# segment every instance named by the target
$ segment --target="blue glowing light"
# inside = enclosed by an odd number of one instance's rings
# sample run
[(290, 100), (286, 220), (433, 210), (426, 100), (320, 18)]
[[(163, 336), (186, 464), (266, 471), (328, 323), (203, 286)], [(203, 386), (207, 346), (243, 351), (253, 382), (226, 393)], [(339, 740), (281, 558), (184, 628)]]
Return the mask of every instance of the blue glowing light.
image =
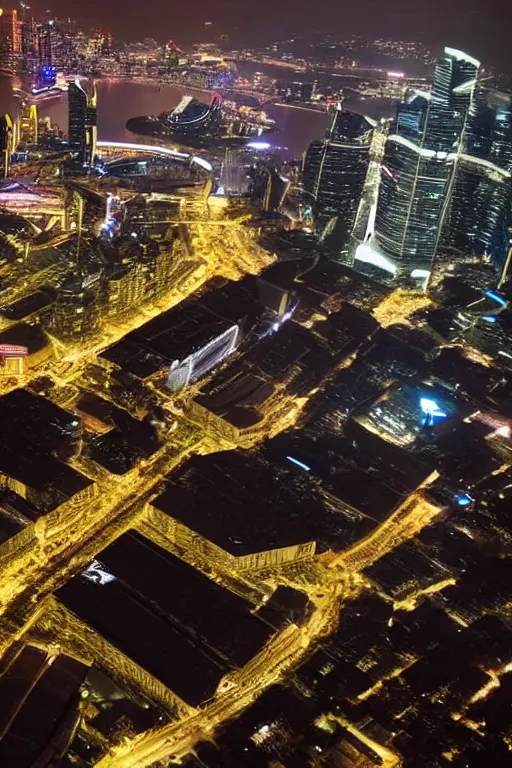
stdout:
[(446, 413), (440, 409), (439, 405), (434, 400), (423, 397), (420, 400), (420, 407), (424, 416), (421, 421), (421, 425), (430, 427), (434, 426), (435, 419), (442, 419), (447, 417)]
[(494, 316), (483, 316), (482, 319), (487, 322), (490, 323), (495, 323), (496, 321), (496, 317)]
[(252, 141), (247, 144), (248, 147), (253, 149), (260, 150), (269, 149), (271, 146), (271, 144), (267, 142), (261, 141)]
[(56, 80), (57, 72), (57, 68), (54, 66), (41, 65), (39, 72), (39, 77), (41, 82), (44, 83), (55, 84)]
[(460, 506), (465, 507), (471, 504), (473, 500), (470, 496), (466, 494), (461, 494), (457, 499), (457, 504)]
[(430, 415), (441, 417), (446, 417), (446, 413), (440, 410), (439, 405), (433, 400), (426, 398), (421, 397), (420, 401), (420, 405), (421, 409), (425, 414)]
[(507, 303), (507, 301), (489, 289), (485, 294), (487, 297), (495, 301), (504, 307)]
[(306, 471), (310, 471), (311, 468), (302, 462), (290, 456), (286, 456), (287, 460), (288, 460)]

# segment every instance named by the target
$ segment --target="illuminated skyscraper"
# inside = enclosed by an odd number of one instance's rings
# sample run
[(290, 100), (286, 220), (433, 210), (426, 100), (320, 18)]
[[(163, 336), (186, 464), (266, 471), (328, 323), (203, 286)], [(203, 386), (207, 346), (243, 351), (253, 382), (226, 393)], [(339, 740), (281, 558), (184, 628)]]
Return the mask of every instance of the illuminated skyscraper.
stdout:
[(53, 66), (55, 63), (55, 29), (53, 20), (50, 20), (37, 26), (37, 45), (39, 57), (39, 65), (47, 67)]
[(373, 125), (366, 117), (338, 108), (324, 141), (313, 141), (305, 154), (303, 168), (303, 187), (306, 194), (305, 203), (314, 200), (313, 211), (318, 233), (333, 253), (340, 254), (346, 249), (355, 220), (369, 164), (369, 150)]
[(14, 126), (11, 117), (7, 114), (0, 117), (0, 176), (4, 178), (8, 176), (10, 166), (11, 156), (14, 150), (14, 145), (15, 141), (14, 136)]
[(23, 71), (32, 73), (35, 72), (38, 66), (38, 55), (39, 47), (38, 28), (35, 23), (33, 18), (25, 18), (21, 23), (21, 50)]
[(452, 200), (444, 231), (443, 246), (464, 258), (479, 257), (492, 261), (500, 273), (508, 252), (509, 238), (508, 229), (512, 195), (512, 99), (510, 95), (496, 92), (482, 91), (477, 96), (471, 108), (464, 137), (463, 152), (458, 161)]
[(414, 290), (426, 290), (439, 245), (440, 236), (451, 196), (455, 168), (479, 70), (479, 62), (461, 51), (447, 48), (437, 66), (431, 94), (422, 94), (398, 108), (395, 132), (388, 139), (384, 155), (374, 234), (369, 241), (359, 246), (355, 255), (355, 266), (360, 269), (388, 282), (399, 282)]
[(92, 166), (96, 152), (97, 126), (97, 96), (95, 85), (91, 94), (87, 94), (78, 79), (73, 83), (69, 83), (68, 98), (69, 109), (68, 136), (70, 149), (75, 153), (78, 160), (83, 166)]
[(18, 123), (19, 127), (18, 132), (18, 139), (20, 144), (25, 145), (30, 145), (37, 144), (38, 140), (38, 112), (36, 104), (29, 104), (23, 101), (20, 105), (18, 115)]
[(452, 251), (455, 257), (468, 258), (477, 256), (494, 263), (497, 269), (501, 271), (507, 254), (509, 240), (508, 227), (512, 196), (510, 173), (487, 161), (464, 155), (459, 160), (456, 173), (450, 210), (447, 217), (443, 245), (447, 251)]
[(15, 64), (16, 56), (21, 53), (21, 44), (20, 23), (19, 25), (17, 10), (4, 10), (0, 8), (0, 66), (12, 68)]

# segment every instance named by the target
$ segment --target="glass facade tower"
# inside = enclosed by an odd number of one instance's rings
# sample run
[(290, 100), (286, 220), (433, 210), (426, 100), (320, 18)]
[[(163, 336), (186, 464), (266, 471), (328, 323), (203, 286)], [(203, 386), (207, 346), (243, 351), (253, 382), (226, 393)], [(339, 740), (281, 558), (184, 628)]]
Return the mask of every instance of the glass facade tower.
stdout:
[(68, 97), (69, 110), (68, 115), (68, 136), (70, 149), (74, 152), (79, 162), (85, 166), (92, 166), (96, 152), (97, 128), (97, 99), (95, 86), (91, 94), (87, 93), (78, 80), (74, 82), (69, 84)]
[(305, 204), (313, 203), (313, 213), (318, 233), (328, 249), (335, 255), (340, 255), (347, 247), (354, 224), (368, 168), (370, 146), (373, 124), (366, 117), (338, 108), (324, 140), (312, 142), (305, 155), (302, 176)]
[(510, 214), (512, 198), (512, 99), (511, 95), (490, 91), (482, 91), (477, 96), (471, 108), (465, 132), (463, 152), (458, 161), (452, 200), (443, 238), (443, 247), (464, 258), (479, 257), (491, 261), (501, 273), (508, 251)]
[(362, 244), (356, 249), (354, 266), (386, 282), (397, 282), (413, 290), (426, 290), (439, 245), (441, 232), (451, 196), (456, 162), (478, 75), (479, 62), (460, 51), (446, 48), (443, 56), (437, 64), (431, 94), (418, 94), (406, 104), (399, 106), (395, 126), (395, 133), (389, 136), (384, 154), (374, 233), (369, 241)]

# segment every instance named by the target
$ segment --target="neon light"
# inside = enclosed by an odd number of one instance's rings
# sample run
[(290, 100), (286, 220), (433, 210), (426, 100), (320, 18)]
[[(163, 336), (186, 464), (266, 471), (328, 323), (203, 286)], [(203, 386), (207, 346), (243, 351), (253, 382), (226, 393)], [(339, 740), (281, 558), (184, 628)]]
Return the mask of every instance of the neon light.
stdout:
[(172, 156), (186, 158), (190, 157), (190, 154), (183, 153), (164, 147), (134, 143), (102, 141), (97, 141), (97, 148), (108, 148), (124, 150), (131, 150)]
[(496, 321), (496, 317), (494, 316), (483, 316), (482, 319), (487, 322), (490, 323), (495, 323)]
[(420, 407), (424, 414), (442, 417), (446, 417), (446, 413), (442, 412), (439, 407), (437, 403), (433, 400), (426, 398), (420, 398)]
[(457, 504), (460, 506), (465, 507), (471, 504), (473, 500), (470, 496), (466, 494), (461, 494), (457, 499)]
[(271, 148), (271, 144), (267, 142), (261, 141), (248, 142), (247, 147), (258, 150), (263, 150)]
[(306, 471), (310, 471), (312, 469), (311, 468), (302, 462), (290, 456), (286, 456), (287, 460), (288, 460)]
[(0, 357), (9, 357), (28, 356), (28, 348), (24, 346), (12, 345), (4, 344), (0, 346)]
[(383, 165), (382, 166), (382, 170), (393, 180), (395, 180), (395, 174), (391, 172), (391, 171), (387, 166)]
[(424, 415), (424, 416), (421, 420), (421, 426), (428, 427), (433, 427), (436, 419), (441, 419), (446, 418), (447, 414), (445, 412), (441, 411), (438, 405), (435, 401), (428, 398), (420, 398), (420, 407)]
[(487, 297), (495, 301), (500, 304), (500, 305), (505, 306), (507, 305), (507, 301), (502, 298), (492, 291), (488, 290), (485, 294)]
[(206, 170), (210, 172), (212, 171), (212, 165), (207, 161), (202, 158), (195, 156), (193, 156), (191, 161), (195, 163)]

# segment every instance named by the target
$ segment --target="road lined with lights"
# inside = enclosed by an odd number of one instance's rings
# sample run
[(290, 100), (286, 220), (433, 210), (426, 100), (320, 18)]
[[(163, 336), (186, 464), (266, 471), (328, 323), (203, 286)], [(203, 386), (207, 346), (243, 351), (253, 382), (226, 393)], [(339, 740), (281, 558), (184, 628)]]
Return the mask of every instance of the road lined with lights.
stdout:
[(268, 687), (279, 680), (288, 671), (296, 666), (313, 642), (330, 633), (335, 625), (345, 588), (345, 580), (337, 579), (332, 581), (310, 617), (301, 628), (291, 624), (273, 638), (260, 654), (241, 670), (230, 677), (231, 686), (226, 686), (226, 692), (220, 692), (211, 704), (186, 719), (140, 735), (114, 748), (94, 765), (99, 768), (148, 768), (158, 760), (179, 760), (185, 757), (199, 741), (211, 739), (214, 732), (221, 724), (235, 717), (246, 708)]

